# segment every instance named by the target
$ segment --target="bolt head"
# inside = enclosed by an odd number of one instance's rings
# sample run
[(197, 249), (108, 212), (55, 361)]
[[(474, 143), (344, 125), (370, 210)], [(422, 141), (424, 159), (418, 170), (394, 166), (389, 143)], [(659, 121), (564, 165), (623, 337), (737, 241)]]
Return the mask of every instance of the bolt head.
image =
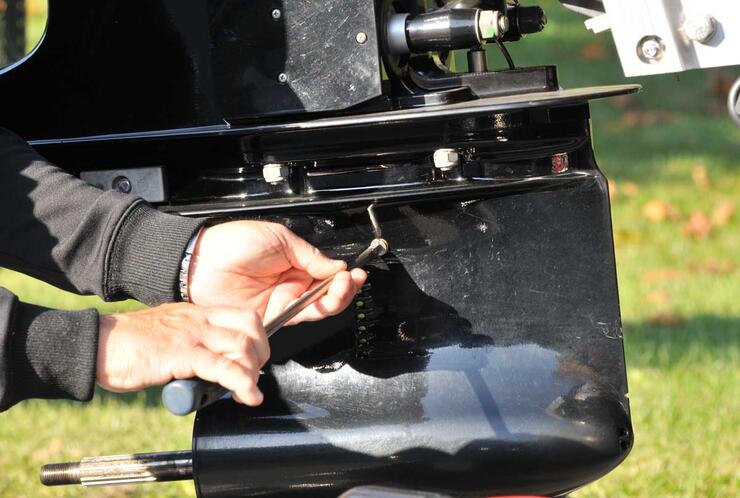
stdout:
[(459, 165), (460, 159), (457, 150), (449, 148), (436, 149), (433, 155), (433, 160), (434, 166), (442, 171), (448, 171)]
[(692, 40), (701, 43), (706, 43), (712, 38), (716, 31), (716, 20), (711, 15), (705, 14), (689, 17), (686, 21), (683, 26), (684, 31), (687, 37)]
[(279, 73), (277, 77), (277, 79), (279, 83), (284, 84), (288, 82), (288, 77), (286, 73)]
[(276, 20), (280, 19), (282, 16), (282, 12), (278, 9), (273, 9), (271, 12), (271, 17)]
[(637, 55), (640, 60), (647, 64), (652, 64), (658, 62), (663, 58), (665, 51), (665, 45), (660, 37), (656, 36), (644, 36), (639, 42), (637, 46)]
[(132, 190), (132, 185), (131, 180), (124, 176), (119, 176), (114, 179), (112, 183), (112, 188), (119, 192), (126, 193), (130, 193)]
[(358, 44), (362, 44), (366, 43), (367, 39), (367, 34), (364, 32), (358, 32), (356, 36), (356, 41)]

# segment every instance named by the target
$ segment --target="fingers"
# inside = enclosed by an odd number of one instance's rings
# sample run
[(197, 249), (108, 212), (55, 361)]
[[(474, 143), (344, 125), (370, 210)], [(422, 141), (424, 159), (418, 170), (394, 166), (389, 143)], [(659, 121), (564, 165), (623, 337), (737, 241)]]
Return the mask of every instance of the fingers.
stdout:
[(360, 269), (354, 269), (350, 272), (340, 272), (334, 278), (326, 294), (296, 316), (289, 324), (295, 324), (304, 321), (315, 321), (338, 314), (346, 308), (351, 302), (355, 295), (359, 292), (367, 277), (367, 273)]
[(322, 280), (347, 267), (344, 261), (330, 259), (321, 253), (321, 251), (282, 225), (278, 225), (277, 229), (279, 232), (286, 256), (293, 267), (306, 271), (309, 275), (315, 279)]
[(238, 353), (246, 350), (248, 345), (253, 346), (260, 368), (270, 357), (270, 346), (261, 320), (258, 314), (253, 311), (225, 308), (208, 309), (207, 320), (210, 325), (223, 329), (230, 329), (229, 333), (224, 331), (216, 337), (212, 334), (208, 334), (208, 340), (214, 344), (218, 341), (223, 348), (232, 348), (225, 351), (218, 351), (225, 353), (234, 353), (238, 358)]
[(205, 348), (198, 346), (191, 351), (188, 358), (181, 358), (182, 368), (175, 372), (177, 378), (189, 378), (195, 376), (207, 381), (217, 383), (232, 392), (242, 402), (251, 406), (257, 406), (263, 401), (263, 395), (257, 386), (257, 379), (255, 375), (257, 371), (246, 368), (238, 363)]

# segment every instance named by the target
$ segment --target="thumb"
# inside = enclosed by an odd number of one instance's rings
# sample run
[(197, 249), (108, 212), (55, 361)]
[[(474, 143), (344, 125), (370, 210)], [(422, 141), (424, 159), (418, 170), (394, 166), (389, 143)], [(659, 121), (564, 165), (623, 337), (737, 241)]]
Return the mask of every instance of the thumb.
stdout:
[(282, 226), (282, 235), (283, 249), (285, 254), (292, 266), (307, 273), (314, 279), (325, 279), (338, 272), (345, 269), (347, 265), (344, 261), (331, 259), (324, 255), (320, 250), (303, 239), (287, 228)]

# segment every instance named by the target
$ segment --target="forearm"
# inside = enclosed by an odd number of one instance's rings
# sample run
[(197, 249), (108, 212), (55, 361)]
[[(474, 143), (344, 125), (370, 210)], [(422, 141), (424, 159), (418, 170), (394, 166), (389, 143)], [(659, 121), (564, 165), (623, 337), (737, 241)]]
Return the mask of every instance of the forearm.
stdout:
[(161, 214), (136, 197), (110, 191), (104, 192), (89, 185), (48, 162), (20, 139), (6, 130), (0, 129), (0, 214), (0, 265), (15, 269), (71, 291), (83, 294), (95, 294), (106, 300), (134, 298), (149, 304), (176, 300), (178, 270), (183, 248), (203, 222)]
[(98, 315), (95, 310), (71, 311), (52, 310), (20, 302), (11, 292), (0, 288), (0, 412), (23, 400), (31, 398), (90, 400), (94, 392), (98, 338)]

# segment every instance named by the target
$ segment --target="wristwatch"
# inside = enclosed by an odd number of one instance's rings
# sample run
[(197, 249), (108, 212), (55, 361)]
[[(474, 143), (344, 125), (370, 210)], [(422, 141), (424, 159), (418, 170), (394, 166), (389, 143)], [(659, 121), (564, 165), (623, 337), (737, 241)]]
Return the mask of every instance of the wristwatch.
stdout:
[(183, 258), (181, 262), (179, 276), (179, 284), (180, 300), (184, 302), (191, 302), (189, 294), (189, 277), (191, 258), (199, 238), (203, 229), (202, 227), (190, 240), (186, 246)]

